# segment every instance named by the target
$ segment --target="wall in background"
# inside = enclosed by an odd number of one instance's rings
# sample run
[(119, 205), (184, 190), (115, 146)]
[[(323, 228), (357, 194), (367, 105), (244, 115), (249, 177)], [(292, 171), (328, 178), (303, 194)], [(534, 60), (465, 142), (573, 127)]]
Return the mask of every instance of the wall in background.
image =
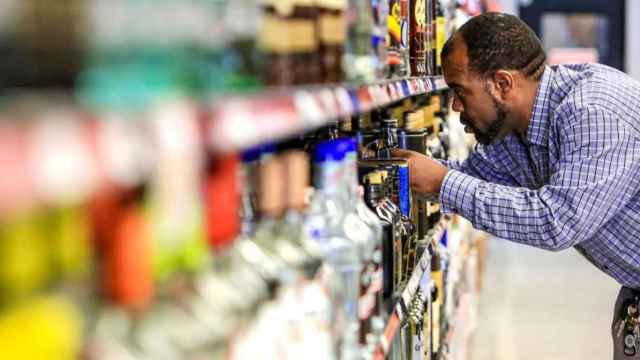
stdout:
[(625, 64), (628, 75), (629, 74), (635, 78), (640, 80), (640, 5), (640, 1), (627, 0), (626, 7), (626, 15), (627, 13), (625, 38), (626, 46), (626, 55)]
[[(640, 80), (640, 1), (627, 0), (626, 7), (626, 17), (625, 50), (626, 54), (625, 65), (627, 73), (633, 77)], [(521, 2), (536, 1), (534, 0), (499, 0), (503, 12), (518, 15), (518, 7)]]

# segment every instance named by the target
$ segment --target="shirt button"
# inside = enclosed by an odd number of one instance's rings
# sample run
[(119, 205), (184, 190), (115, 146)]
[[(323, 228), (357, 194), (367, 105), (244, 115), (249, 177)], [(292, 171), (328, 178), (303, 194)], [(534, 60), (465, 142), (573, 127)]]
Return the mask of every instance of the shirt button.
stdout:
[(607, 265), (603, 265), (603, 269), (605, 270), (609, 270), (609, 267)]

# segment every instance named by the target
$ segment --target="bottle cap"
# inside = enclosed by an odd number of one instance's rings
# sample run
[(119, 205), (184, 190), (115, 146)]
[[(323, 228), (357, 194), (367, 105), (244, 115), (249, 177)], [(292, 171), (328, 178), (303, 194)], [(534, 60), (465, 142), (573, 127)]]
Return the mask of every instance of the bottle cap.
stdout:
[(336, 140), (329, 140), (320, 143), (317, 145), (314, 159), (316, 162), (333, 161), (341, 161), (345, 158), (346, 152), (346, 147), (344, 144), (340, 145), (340, 141)]
[(365, 183), (371, 184), (375, 185), (382, 184), (382, 176), (381, 172), (377, 171), (375, 171), (370, 173), (365, 176)]

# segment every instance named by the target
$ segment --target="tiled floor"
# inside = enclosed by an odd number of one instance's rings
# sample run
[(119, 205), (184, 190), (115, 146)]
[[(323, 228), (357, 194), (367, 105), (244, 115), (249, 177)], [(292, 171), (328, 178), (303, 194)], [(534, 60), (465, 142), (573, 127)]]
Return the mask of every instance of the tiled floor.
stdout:
[(498, 239), (491, 239), (485, 268), (484, 285), (480, 300), (479, 323), (473, 343), (472, 360), (611, 360), (610, 327), (612, 309), (619, 287), (616, 282), (598, 270), (572, 249), (556, 253), (544, 251)]

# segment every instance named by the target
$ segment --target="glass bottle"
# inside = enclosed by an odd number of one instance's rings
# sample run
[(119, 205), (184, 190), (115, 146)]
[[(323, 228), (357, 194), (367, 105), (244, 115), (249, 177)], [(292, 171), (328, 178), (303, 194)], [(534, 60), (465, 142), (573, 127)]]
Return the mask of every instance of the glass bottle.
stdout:
[(374, 23), (374, 14), (371, 0), (349, 0), (349, 4), (347, 12), (347, 34), (346, 49), (343, 63), (344, 63), (347, 80), (351, 82), (373, 82), (376, 78), (377, 61), (375, 45), (372, 46), (372, 39), (375, 30)]
[(389, 77), (392, 78), (409, 76), (409, 0), (389, 0), (388, 35), (388, 56), (387, 60), (389, 68)]
[(373, 30), (371, 34), (371, 42), (376, 59), (375, 68), (375, 75), (377, 79), (385, 77), (388, 72), (388, 48), (387, 44), (389, 12), (389, 0), (366, 0), (371, 2), (371, 8), (373, 15)]
[(318, 18), (318, 12), (313, 0), (262, 0), (263, 13), (259, 41), (260, 48), (265, 54), (267, 58), (265, 66), (265, 84), (275, 86), (285, 86), (315, 83), (320, 82), (321, 68), (317, 53), (319, 49), (319, 41), (316, 31), (316, 26)]
[(317, 242), (325, 260), (335, 271), (341, 279), (342, 310), (344, 315), (344, 325), (338, 329), (341, 343), (339, 351), (340, 358), (347, 359), (357, 358), (359, 352), (358, 347), (359, 322), (358, 313), (358, 303), (360, 283), (360, 276), (363, 267), (362, 250), (363, 245), (367, 243), (369, 229), (362, 222), (355, 213), (350, 212), (345, 204), (348, 197), (347, 190), (344, 185), (344, 161), (346, 149), (339, 141), (326, 141), (317, 145), (315, 155), (315, 181), (316, 189), (310, 205), (306, 223), (306, 229), (311, 238)]
[(411, 0), (410, 3), (410, 55), (410, 62), (411, 76), (418, 77), (426, 75), (425, 60), (426, 60), (425, 43), (426, 11), (425, 5), (427, 0)]
[(374, 345), (384, 329), (384, 321), (380, 314), (381, 306), (378, 299), (382, 289), (382, 223), (376, 214), (370, 210), (362, 197), (358, 181), (357, 166), (358, 157), (357, 142), (353, 137), (340, 140), (346, 143), (347, 147), (345, 159), (345, 185), (348, 190), (348, 199), (347, 203), (360, 219), (370, 230), (371, 235), (363, 248), (364, 267), (361, 276), (360, 312), (361, 325), (360, 338), (361, 344)]
[(393, 231), (397, 229), (395, 215), (394, 211), (391, 211), (385, 206), (391, 202), (386, 198), (385, 190), (382, 180), (382, 172), (375, 171), (368, 174), (364, 177), (364, 182), (365, 200), (367, 205), (376, 215), (379, 218), (382, 225), (382, 280), (383, 284), (382, 289), (382, 297), (383, 305), (382, 310), (388, 312), (392, 305), (390, 301), (394, 285), (393, 279), (394, 271), (393, 242), (394, 237), (398, 236), (397, 232)]
[(346, 24), (347, 0), (316, 0), (315, 3), (318, 9), (318, 18), (317, 29), (319, 40), (319, 54), (322, 74), (321, 75), (322, 82), (335, 84), (343, 81), (343, 63), (344, 49), (346, 37)]
[(431, 0), (434, 2), (435, 6), (436, 31), (435, 38), (436, 39), (435, 46), (435, 53), (436, 67), (435, 71), (436, 75), (442, 75), (443, 73), (441, 59), (441, 55), (444, 44), (446, 40), (446, 20), (445, 16), (444, 7), (440, 0)]

